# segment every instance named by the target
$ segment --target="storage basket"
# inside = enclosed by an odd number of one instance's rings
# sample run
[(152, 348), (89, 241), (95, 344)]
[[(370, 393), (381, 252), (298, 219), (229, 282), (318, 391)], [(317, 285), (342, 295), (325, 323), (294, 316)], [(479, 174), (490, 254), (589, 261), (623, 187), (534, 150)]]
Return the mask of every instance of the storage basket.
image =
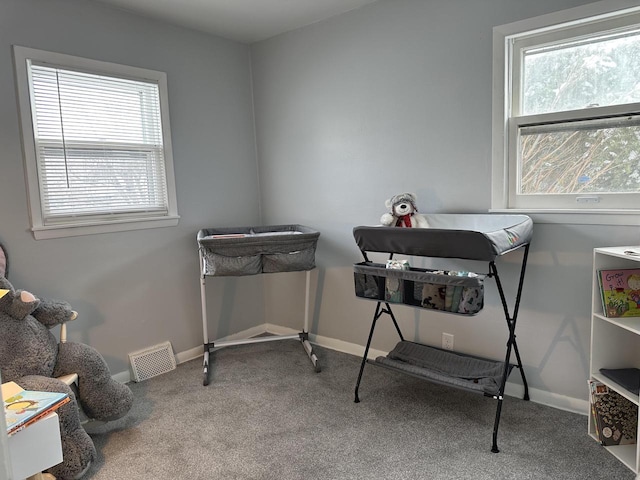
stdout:
[(363, 298), (394, 303), (402, 303), (407, 305), (468, 315), (473, 315), (479, 312), (484, 306), (484, 276), (470, 272), (460, 272), (411, 268), (407, 270), (385, 268), (383, 264), (368, 262), (354, 264), (354, 279), (356, 296)]
[(213, 228), (203, 229), (198, 232), (197, 237), (203, 263), (202, 269), (203, 275), (222, 276), (238, 276), (268, 273), (312, 270), (315, 266), (315, 253), (319, 232), (302, 225), (276, 225), (268, 226)]

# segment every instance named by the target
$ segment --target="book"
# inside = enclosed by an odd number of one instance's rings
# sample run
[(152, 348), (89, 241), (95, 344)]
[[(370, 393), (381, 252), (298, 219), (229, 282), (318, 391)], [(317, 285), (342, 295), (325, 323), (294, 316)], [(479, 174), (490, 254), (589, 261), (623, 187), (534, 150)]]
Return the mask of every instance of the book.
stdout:
[(68, 394), (64, 393), (22, 390), (3, 399), (7, 433), (11, 435), (33, 423), (57, 409), (61, 406), (70, 401)]
[(603, 312), (606, 317), (633, 317), (640, 316), (640, 269), (613, 269), (609, 270), (601, 270), (597, 273), (601, 292), (603, 307)]
[(604, 375), (636, 395), (640, 394), (640, 369), (636, 368), (626, 368), (612, 369), (602, 368), (598, 371)]
[(638, 415), (636, 405), (632, 402), (600, 382), (590, 380), (591, 404), (596, 431), (602, 446), (624, 445), (637, 443), (637, 435)]
[(601, 427), (602, 429), (601, 419), (598, 415), (596, 409), (596, 403), (598, 400), (599, 396), (607, 392), (608, 391), (607, 387), (603, 384), (599, 382), (590, 379), (588, 382), (590, 394), (590, 404), (594, 427), (596, 435), (602, 445)]

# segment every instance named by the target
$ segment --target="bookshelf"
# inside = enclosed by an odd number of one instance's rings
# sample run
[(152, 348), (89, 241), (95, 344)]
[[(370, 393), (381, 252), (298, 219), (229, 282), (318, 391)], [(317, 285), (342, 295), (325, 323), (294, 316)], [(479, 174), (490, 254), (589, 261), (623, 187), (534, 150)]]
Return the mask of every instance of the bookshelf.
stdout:
[[(63, 459), (58, 414), (52, 412), (31, 425), (6, 438), (6, 433), (2, 432), (7, 440), (8, 458), (5, 452), (0, 452), (0, 460), (5, 455), (6, 467), (13, 474), (7, 478), (34, 480), (46, 478), (40, 472), (60, 463)], [(14, 395), (23, 389), (13, 382), (8, 382), (1, 385), (2, 398), (4, 399)], [(0, 478), (6, 478), (1, 475), (4, 471), (0, 468)], [(1, 467), (5, 467), (4, 463), (0, 463)], [(4, 420), (1, 425), (4, 427)]]
[[(631, 367), (640, 368), (640, 317), (606, 317), (603, 311), (600, 287), (598, 277), (598, 271), (604, 269), (631, 268), (640, 268), (640, 256), (634, 256), (624, 253), (629, 250), (640, 252), (640, 246), (633, 247), (617, 247), (595, 248), (593, 253), (591, 336), (590, 375), (591, 379), (602, 383), (629, 400), (636, 406), (636, 414), (640, 403), (639, 395), (628, 390), (600, 373), (600, 368), (627, 368)], [(640, 480), (640, 443), (629, 445), (620, 445), (603, 447), (636, 474), (636, 478)], [(599, 441), (591, 412), (588, 412), (588, 433), (594, 440)]]

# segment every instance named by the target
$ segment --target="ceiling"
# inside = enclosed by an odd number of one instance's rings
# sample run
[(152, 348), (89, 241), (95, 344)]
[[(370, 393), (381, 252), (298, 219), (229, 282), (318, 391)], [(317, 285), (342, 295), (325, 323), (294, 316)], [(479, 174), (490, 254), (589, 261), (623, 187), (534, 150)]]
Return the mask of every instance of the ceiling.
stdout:
[(209, 33), (244, 43), (252, 43), (317, 22), (376, 1), (377, 0), (95, 0), (145, 16), (162, 20), (177, 25)]

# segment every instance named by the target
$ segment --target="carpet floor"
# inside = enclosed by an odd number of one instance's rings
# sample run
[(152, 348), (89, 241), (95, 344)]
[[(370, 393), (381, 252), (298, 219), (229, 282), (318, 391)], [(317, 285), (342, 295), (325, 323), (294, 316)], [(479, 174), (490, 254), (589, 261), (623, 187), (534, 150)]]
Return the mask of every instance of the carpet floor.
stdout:
[(498, 438), (500, 453), (490, 453), (496, 400), (476, 394), (430, 383), (367, 364), (360, 388), (360, 403), (354, 403), (354, 390), (361, 358), (315, 346), (323, 370), (316, 374), (300, 343), (293, 339), (221, 348), (211, 355), (211, 383), (204, 387), (201, 359), (182, 363), (174, 371), (131, 385), (136, 400), (128, 416), (90, 431), (99, 455), (84, 478), (96, 480), (180, 479), (263, 480), (368, 479), (372, 480), (469, 479), (477, 480), (530, 479), (583, 480), (587, 479), (632, 480), (635, 475), (586, 434), (587, 417), (507, 396), (504, 400)]

